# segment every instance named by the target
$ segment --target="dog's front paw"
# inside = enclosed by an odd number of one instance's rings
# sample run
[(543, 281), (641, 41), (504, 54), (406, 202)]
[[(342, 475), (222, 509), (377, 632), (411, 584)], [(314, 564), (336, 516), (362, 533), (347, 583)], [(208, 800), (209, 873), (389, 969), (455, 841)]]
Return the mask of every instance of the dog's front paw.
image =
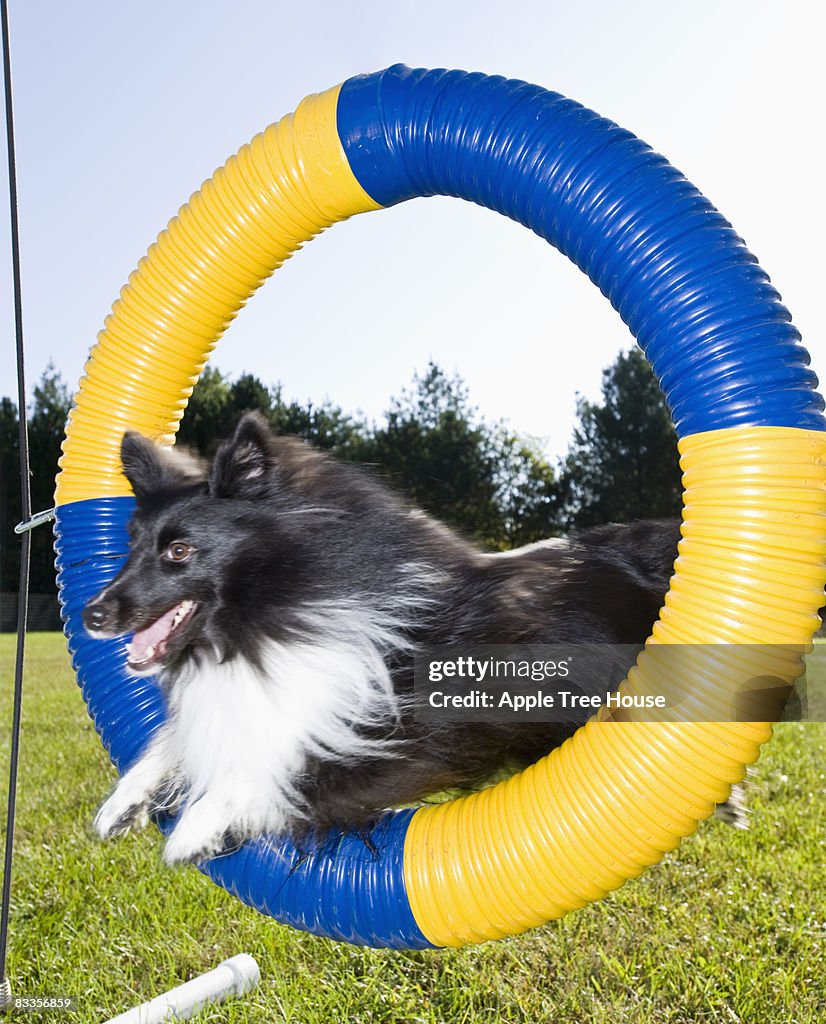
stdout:
[(94, 820), (94, 827), (101, 839), (105, 839), (126, 833), (131, 830), (137, 830), (143, 828), (149, 821), (149, 808), (146, 801), (135, 801), (129, 793), (124, 793), (118, 788), (105, 802), (99, 810)]
[(747, 793), (745, 784), (734, 784), (728, 800), (716, 806), (715, 811), (716, 817), (732, 827), (745, 830), (749, 829), (749, 818), (750, 810), (746, 803)]
[(186, 863), (199, 863), (224, 851), (227, 844), (227, 828), (211, 807), (204, 801), (199, 801), (185, 809), (177, 825), (165, 844), (163, 855), (164, 862), (170, 866)]

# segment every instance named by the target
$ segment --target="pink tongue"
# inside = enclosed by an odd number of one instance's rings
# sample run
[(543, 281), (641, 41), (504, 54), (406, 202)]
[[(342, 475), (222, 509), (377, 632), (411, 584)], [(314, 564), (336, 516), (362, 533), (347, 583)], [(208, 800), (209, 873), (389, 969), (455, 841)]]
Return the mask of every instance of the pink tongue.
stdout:
[(172, 629), (173, 621), (179, 606), (176, 606), (163, 615), (149, 626), (142, 630), (135, 633), (133, 639), (128, 648), (129, 656), (131, 660), (140, 662), (145, 659), (147, 651), (169, 635)]

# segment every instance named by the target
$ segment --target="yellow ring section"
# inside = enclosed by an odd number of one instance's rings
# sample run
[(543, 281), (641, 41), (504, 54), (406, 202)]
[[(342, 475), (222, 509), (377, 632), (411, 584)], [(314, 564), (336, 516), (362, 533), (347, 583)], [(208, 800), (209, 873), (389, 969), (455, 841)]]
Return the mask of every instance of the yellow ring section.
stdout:
[[(667, 693), (670, 685), (686, 702), (686, 721), (607, 721), (601, 712), (561, 747), (523, 773), (491, 789), (415, 813), (407, 833), (404, 860), (406, 885), (414, 917), (429, 941), (439, 946), (458, 946), (518, 933), (606, 895), (678, 845), (729, 793), (771, 734), (771, 724), (731, 722), (732, 705), (745, 680), (767, 673), (791, 683), (801, 674), (801, 654), (810, 647), (826, 582), (826, 434), (793, 428), (751, 427), (719, 430), (690, 436), (680, 442), (685, 498), (681, 543), (671, 587), (653, 636), (620, 692)], [(660, 653), (664, 644), (688, 645), (664, 664)]]
[(250, 296), (301, 245), (332, 224), (356, 214), (380, 208), (361, 187), (349, 167), (335, 126), (339, 86), (304, 100), (295, 112), (255, 137), (210, 178), (172, 220), (130, 277), (91, 352), (67, 429), (56, 490), (56, 504), (132, 494), (120, 468), (120, 441), (126, 428), (171, 444), (194, 384), (218, 339)]

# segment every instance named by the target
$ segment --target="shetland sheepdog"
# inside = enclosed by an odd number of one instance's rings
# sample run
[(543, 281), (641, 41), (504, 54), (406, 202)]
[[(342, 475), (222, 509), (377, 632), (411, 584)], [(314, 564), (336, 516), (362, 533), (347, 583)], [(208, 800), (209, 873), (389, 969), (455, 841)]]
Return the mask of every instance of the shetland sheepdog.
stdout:
[(366, 828), (384, 809), (446, 790), (476, 788), (496, 772), (521, 768), (557, 747), (586, 719), (588, 711), (566, 723), (422, 722), (410, 712), (414, 654), (433, 644), (644, 644), (661, 607), (676, 556), (678, 522), (654, 521), (600, 527), (501, 554), (483, 553), (453, 530), (399, 498), (369, 470), (337, 460), (294, 438), (273, 436), (260, 414), (246, 414), (208, 467), (130, 431), (122, 438), (122, 465), (137, 500), (130, 526), (130, 553), (120, 573), (84, 609), (85, 628), (95, 637), (133, 633), (128, 649), (129, 672), (156, 676), (165, 696), (169, 717), (99, 811), (95, 824), (102, 838), (127, 831), (161, 810), (179, 814), (163, 852), (167, 863), (203, 860), (262, 833), (322, 834), (331, 827)]

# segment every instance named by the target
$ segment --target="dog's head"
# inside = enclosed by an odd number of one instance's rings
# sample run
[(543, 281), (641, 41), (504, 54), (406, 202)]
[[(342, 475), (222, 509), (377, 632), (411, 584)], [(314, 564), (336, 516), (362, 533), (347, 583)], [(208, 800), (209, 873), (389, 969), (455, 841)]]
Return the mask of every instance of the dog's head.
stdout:
[(267, 514), (271, 501), (261, 507), (261, 500), (279, 494), (276, 443), (262, 417), (249, 413), (241, 419), (233, 435), (220, 448), (209, 471), (189, 457), (160, 446), (134, 432), (125, 433), (121, 449), (122, 468), (133, 489), (138, 507), (129, 523), (130, 555), (118, 576), (86, 605), (83, 618), (86, 629), (99, 638), (134, 632), (128, 651), (129, 668), (143, 675), (174, 664), (201, 651), (210, 651), (220, 660), (231, 657), (243, 642), (246, 624), (254, 610), (249, 606), (252, 594), (258, 602), (272, 598), (272, 592), (290, 584), (289, 516), (284, 518), (286, 530), (259, 529), (258, 516)]

